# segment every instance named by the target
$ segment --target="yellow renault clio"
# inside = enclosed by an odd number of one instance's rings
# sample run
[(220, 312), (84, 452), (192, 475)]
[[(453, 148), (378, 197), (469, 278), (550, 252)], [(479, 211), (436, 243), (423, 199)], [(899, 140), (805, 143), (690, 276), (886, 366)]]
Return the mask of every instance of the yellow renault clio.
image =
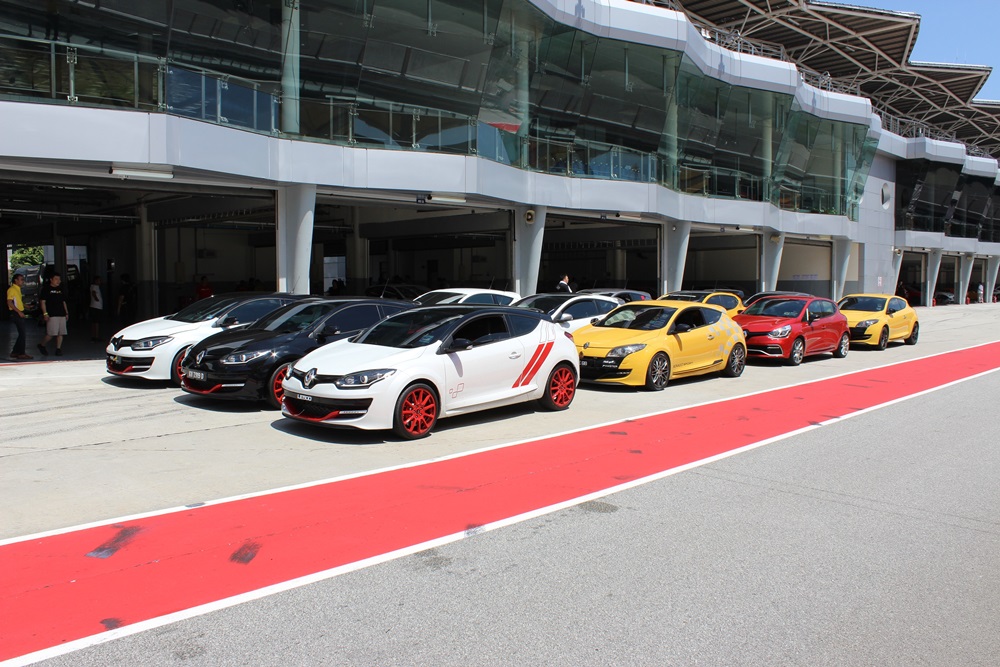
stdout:
[(618, 307), (601, 320), (585, 326), (573, 333), (580, 359), (581, 380), (599, 383), (611, 383), (642, 387), (655, 391), (664, 389), (670, 379), (720, 371), (728, 377), (739, 377), (745, 368), (746, 350), (743, 333), (721, 306), (672, 300), (652, 300), (626, 304)]

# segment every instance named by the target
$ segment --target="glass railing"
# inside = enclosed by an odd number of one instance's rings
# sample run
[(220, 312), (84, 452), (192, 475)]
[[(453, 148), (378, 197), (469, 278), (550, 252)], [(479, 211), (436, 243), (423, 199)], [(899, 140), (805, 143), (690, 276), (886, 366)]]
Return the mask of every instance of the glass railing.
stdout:
[(6, 36), (0, 38), (0, 98), (158, 111), (253, 131), (359, 147), (469, 155), (522, 169), (568, 177), (656, 183), (675, 191), (711, 197), (771, 202), (785, 209), (818, 213), (852, 214), (846, 196), (821, 191), (785, 190), (772, 197), (769, 181), (760, 175), (707, 163), (680, 165), (664, 154), (578, 138), (558, 139), (520, 133), (456, 113), (380, 101), (359, 102), (333, 98), (299, 100), (296, 132), (280, 133), (280, 99), (274, 82), (257, 82), (178, 62), (88, 46)]

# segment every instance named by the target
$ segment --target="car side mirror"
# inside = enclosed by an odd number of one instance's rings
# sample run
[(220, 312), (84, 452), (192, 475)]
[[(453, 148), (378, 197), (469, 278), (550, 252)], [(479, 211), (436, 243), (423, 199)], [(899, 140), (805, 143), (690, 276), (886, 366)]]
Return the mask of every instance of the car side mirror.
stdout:
[(683, 323), (676, 323), (672, 325), (669, 331), (670, 334), (677, 334), (686, 332), (690, 330), (691, 326), (687, 324)]
[(472, 341), (466, 338), (453, 339), (449, 345), (445, 345), (440, 348), (439, 353), (449, 353), (473, 349), (473, 345)]
[(225, 318), (218, 322), (218, 326), (222, 328), (227, 328), (235, 326), (240, 322), (234, 317), (230, 316)]
[(568, 313), (563, 313), (557, 318), (556, 322), (564, 322), (571, 321), (574, 319), (572, 315)]

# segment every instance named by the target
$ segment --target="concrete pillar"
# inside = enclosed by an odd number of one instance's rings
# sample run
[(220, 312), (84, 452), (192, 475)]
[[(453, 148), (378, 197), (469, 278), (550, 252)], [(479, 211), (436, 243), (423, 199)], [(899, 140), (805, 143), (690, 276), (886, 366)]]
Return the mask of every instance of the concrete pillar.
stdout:
[(280, 114), (280, 128), (282, 132), (299, 134), (300, 126), (300, 97), (301, 93), (300, 72), (300, 11), (299, 0), (282, 0), (282, 23), (281, 27), (282, 51), (282, 75), (281, 82), (282, 96)]
[(832, 244), (832, 271), (831, 290), (832, 300), (837, 301), (844, 295), (844, 291), (850, 259), (851, 243), (850, 239), (844, 238), (834, 238)]
[(942, 259), (942, 253), (941, 249), (932, 249), (929, 253), (927, 263), (927, 273), (925, 283), (923, 287), (924, 305), (932, 306), (939, 272)]
[(537, 290), (546, 216), (546, 207), (542, 206), (534, 207), (516, 206), (513, 211), (513, 252), (512, 259), (514, 282), (513, 290), (523, 296), (535, 294)]
[(277, 189), (276, 217), (277, 290), (297, 294), (310, 294), (309, 275), (316, 195), (316, 185), (295, 185)]
[(612, 285), (617, 287), (626, 285), (627, 277), (627, 251), (618, 244), (612, 251)]
[(760, 291), (773, 291), (777, 289), (777, 285), (785, 236), (785, 234), (773, 229), (764, 228), (761, 247)]
[(656, 297), (674, 291), (682, 289), (683, 280), (690, 237), (691, 227), (690, 221), (677, 221), (664, 225), (661, 232), (663, 236), (660, 257), (660, 295), (652, 295)]
[(370, 282), (369, 257), (368, 240), (362, 237), (360, 230), (360, 208), (351, 206), (347, 211), (347, 220), (352, 229), (347, 245), (346, 275), (347, 279), (346, 290), (348, 294), (357, 295), (362, 295)]
[(157, 262), (158, 256), (156, 244), (156, 233), (153, 225), (148, 218), (147, 207), (142, 203), (138, 208), (139, 223), (136, 232), (136, 268), (135, 283), (137, 298), (137, 317), (139, 321), (160, 315)]
[[(895, 248), (892, 257), (892, 274), (890, 282), (891, 290), (894, 293), (897, 286), (899, 285), (901, 268), (903, 256), (903, 252), (900, 248)], [(888, 293), (890, 289), (884, 290)]]
[(1000, 269), (1000, 256), (992, 256), (987, 259), (986, 270), (986, 275), (984, 280), (985, 288), (985, 300), (991, 303), (993, 293), (997, 283), (998, 273)]
[(960, 259), (959, 285), (955, 295), (957, 304), (964, 304), (968, 294), (975, 261), (974, 255), (970, 254), (963, 254)]

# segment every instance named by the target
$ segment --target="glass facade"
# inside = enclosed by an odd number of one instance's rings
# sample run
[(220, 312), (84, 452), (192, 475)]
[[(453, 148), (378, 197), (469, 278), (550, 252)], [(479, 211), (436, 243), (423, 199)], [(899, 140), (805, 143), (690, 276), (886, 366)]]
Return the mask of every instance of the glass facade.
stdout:
[(784, 209), (857, 217), (860, 198), (876, 147), (867, 137), (867, 126), (820, 119), (801, 110), (791, 96), (730, 85), (702, 73), (683, 53), (595, 36), (552, 21), (525, 0), (257, 0), (174, 0), (170, 4), (113, 0), (87, 5), (70, 0), (51, 0), (36, 7), (0, 0), (8, 34), (0, 36), (0, 97), (160, 111), (252, 130), (365, 147), (473, 155), (524, 169), (576, 177), (658, 183), (677, 192), (771, 203)]

